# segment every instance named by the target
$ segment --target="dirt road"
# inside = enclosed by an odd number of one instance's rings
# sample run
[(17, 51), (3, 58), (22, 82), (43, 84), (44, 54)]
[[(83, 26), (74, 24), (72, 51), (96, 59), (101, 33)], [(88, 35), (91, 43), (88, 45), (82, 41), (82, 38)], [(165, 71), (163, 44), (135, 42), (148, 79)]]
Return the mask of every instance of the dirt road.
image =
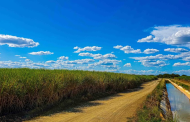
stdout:
[(150, 82), (146, 83), (145, 83), (139, 88), (132, 91), (127, 92), (119, 93), (110, 97), (106, 97), (106, 98), (93, 101), (91, 101), (80, 106), (76, 107), (73, 108), (67, 111), (65, 111), (48, 116), (43, 116), (35, 118), (29, 121), (32, 122), (126, 122), (128, 117), (131, 117), (135, 112), (138, 107), (145, 99), (148, 94), (149, 93), (157, 86), (158, 82), (158, 80)]

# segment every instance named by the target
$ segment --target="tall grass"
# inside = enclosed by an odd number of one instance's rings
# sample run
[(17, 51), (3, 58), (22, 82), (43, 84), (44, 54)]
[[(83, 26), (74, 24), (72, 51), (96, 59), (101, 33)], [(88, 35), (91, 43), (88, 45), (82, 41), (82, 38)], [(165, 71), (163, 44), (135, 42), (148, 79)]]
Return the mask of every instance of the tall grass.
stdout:
[[(190, 76), (181, 76), (179, 77), (175, 77), (174, 80), (171, 80), (181, 86), (187, 90), (190, 91)], [(179, 81), (179, 82), (178, 83), (178, 81)]]
[(45, 105), (52, 105), (60, 102), (66, 99), (71, 98), (81, 97), (88, 96), (92, 96), (96, 94), (108, 92), (113, 93), (137, 87), (142, 83), (148, 81), (152, 80), (157, 78), (155, 76), (135, 75), (124, 74), (103, 72), (78, 71), (70, 70), (72, 71), (66, 70), (55, 70), (33, 69), (29, 69), (25, 68), (21, 69), (9, 69), (3, 68), (5, 69), (0, 69), (0, 115), (19, 112), (22, 111), (26, 111)]
[(184, 82), (186, 81), (180, 80), (180, 82), (177, 80), (175, 80), (171, 79), (171, 81), (182, 87), (187, 90), (190, 91), (190, 83), (189, 81), (189, 85), (186, 85)]
[(189, 83), (190, 83), (190, 76), (181, 76), (179, 77), (175, 77), (174, 79), (186, 81)]

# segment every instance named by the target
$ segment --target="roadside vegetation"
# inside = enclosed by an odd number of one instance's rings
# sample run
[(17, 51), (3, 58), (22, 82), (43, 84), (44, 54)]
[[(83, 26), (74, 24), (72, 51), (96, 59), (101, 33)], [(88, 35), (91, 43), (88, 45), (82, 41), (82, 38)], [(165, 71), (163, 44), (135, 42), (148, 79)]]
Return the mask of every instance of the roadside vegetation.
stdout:
[(183, 81), (190, 84), (190, 76), (181, 76), (179, 77), (175, 77), (174, 79), (178, 80)]
[(160, 74), (156, 76), (159, 78), (171, 78), (180, 77), (180, 75), (178, 74)]
[(157, 77), (153, 76), (137, 75), (133, 75), (117, 73), (100, 72), (90, 71), (68, 70), (56, 70), (34, 69), (29, 69), (25, 68), (19, 69), (7, 69), (5, 68), (0, 70), (0, 116), (8, 114), (15, 113), (37, 109), (43, 109), (45, 105), (45, 107), (51, 106), (65, 101), (66, 100), (71, 99), (77, 102), (81, 100), (87, 100), (96, 98), (96, 96), (100, 96), (103, 94), (111, 94), (129, 89), (132, 89), (139, 86), (141, 83), (157, 79)]
[[(173, 79), (171, 79), (173, 82), (187, 90), (190, 91), (190, 81), (189, 81), (185, 79), (182, 78), (184, 77), (183, 75), (181, 79), (181, 77)], [(190, 78), (189, 76), (185, 76), (185, 77), (189, 77)]]
[[(166, 88), (165, 81), (166, 80), (162, 79), (159, 84), (152, 93), (149, 94), (146, 99), (141, 106), (137, 111), (136, 115), (129, 121), (134, 122), (160, 122), (164, 120), (163, 119), (161, 116), (161, 112), (162, 112), (160, 108), (160, 103), (162, 99), (163, 91)], [(170, 122), (172, 122), (171, 118), (165, 118), (167, 119), (163, 121), (165, 121)]]

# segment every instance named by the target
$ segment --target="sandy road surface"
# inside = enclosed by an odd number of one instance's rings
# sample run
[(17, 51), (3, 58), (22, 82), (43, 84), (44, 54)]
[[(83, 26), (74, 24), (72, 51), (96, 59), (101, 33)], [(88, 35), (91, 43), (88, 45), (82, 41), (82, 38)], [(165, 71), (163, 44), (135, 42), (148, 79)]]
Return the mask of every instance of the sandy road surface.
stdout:
[(73, 110), (65, 111), (48, 116), (41, 116), (29, 121), (34, 122), (126, 122), (128, 117), (131, 117), (135, 112), (138, 107), (145, 99), (148, 94), (149, 93), (157, 86), (158, 82), (158, 80), (156, 80), (151, 82), (145, 83), (139, 88), (133, 91), (127, 92), (119, 93), (110, 97), (106, 97), (106, 98), (93, 101), (91, 101), (82, 105), (73, 108)]

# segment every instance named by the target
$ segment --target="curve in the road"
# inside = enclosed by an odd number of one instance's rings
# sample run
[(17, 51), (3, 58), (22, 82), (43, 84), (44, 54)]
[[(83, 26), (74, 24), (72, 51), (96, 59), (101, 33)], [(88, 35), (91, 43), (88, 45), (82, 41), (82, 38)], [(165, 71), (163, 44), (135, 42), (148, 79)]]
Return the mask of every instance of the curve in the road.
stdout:
[[(35, 118), (29, 121), (30, 122), (126, 122), (128, 117), (132, 117), (136, 110), (150, 92), (152, 92), (158, 84), (158, 80), (154, 80), (156, 81), (153, 81), (142, 84), (141, 88), (139, 88), (135, 90), (121, 93), (119, 93), (110, 97), (106, 97), (106, 98), (88, 102), (89, 103), (84, 103), (84, 104), (77, 107), (75, 107), (67, 111), (65, 111), (48, 116), (43, 116)], [(74, 111), (71, 110), (74, 109)]]

